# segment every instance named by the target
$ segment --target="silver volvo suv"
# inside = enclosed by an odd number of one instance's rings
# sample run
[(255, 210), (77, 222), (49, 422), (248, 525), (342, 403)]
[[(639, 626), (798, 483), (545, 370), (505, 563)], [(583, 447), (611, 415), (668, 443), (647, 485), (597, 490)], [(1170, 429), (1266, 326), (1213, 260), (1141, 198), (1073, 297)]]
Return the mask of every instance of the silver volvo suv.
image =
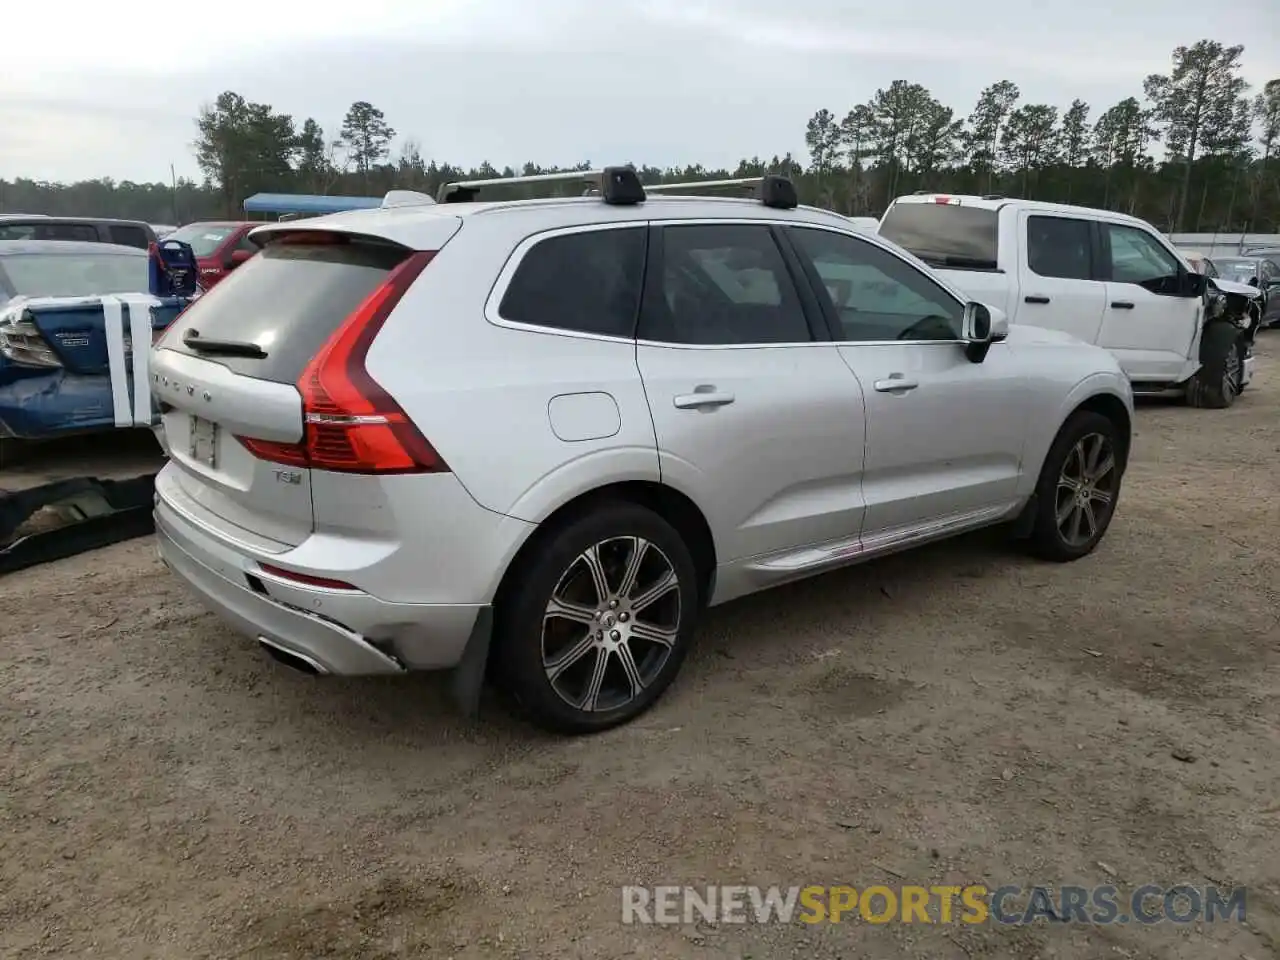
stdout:
[[(644, 188), (629, 166), (588, 173), (447, 184), (436, 199), (399, 192), (381, 208), (263, 226), (253, 232), (263, 249), (181, 315), (153, 350), (151, 370), (171, 459), (157, 478), (156, 523), (161, 558), (215, 613), (284, 662), (316, 674), (354, 675), (452, 669), (456, 695), (471, 709), (488, 677), (540, 724), (565, 733), (600, 730), (631, 719), (652, 705), (680, 670), (702, 609), (758, 590), (987, 525), (1004, 523), (1043, 558), (1068, 562), (1090, 553), (1105, 533), (1116, 506), (1130, 441), (1132, 390), (1110, 353), (1054, 332), (1018, 325), (964, 296), (912, 255), (834, 213), (798, 205), (793, 184), (780, 178)], [(586, 196), (485, 202), (490, 188), (574, 178), (587, 182)], [(696, 194), (747, 187), (748, 197)]]

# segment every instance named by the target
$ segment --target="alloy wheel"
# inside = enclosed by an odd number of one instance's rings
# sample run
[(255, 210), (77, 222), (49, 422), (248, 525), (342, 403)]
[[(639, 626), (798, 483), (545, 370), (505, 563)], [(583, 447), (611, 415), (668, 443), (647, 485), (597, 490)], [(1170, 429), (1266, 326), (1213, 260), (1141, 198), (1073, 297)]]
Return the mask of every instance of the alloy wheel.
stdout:
[(568, 567), (552, 592), (544, 612), (541, 643), (543, 668), (553, 689), (569, 706), (588, 712), (615, 710), (631, 702), (653, 683), (670, 657), (679, 635), (683, 606), (679, 579), (669, 558), (655, 543), (640, 537), (628, 536), (601, 541), (581, 553)]
[(1064, 462), (1056, 488), (1055, 517), (1058, 531), (1064, 542), (1075, 548), (1087, 544), (1101, 531), (1113, 507), (1118, 486), (1117, 462), (1111, 440), (1102, 433), (1089, 433), (1076, 442)]
[(1225, 359), (1223, 371), (1222, 393), (1225, 399), (1230, 400), (1237, 396), (1240, 392), (1243, 375), (1241, 352), (1238, 348), (1232, 348)]

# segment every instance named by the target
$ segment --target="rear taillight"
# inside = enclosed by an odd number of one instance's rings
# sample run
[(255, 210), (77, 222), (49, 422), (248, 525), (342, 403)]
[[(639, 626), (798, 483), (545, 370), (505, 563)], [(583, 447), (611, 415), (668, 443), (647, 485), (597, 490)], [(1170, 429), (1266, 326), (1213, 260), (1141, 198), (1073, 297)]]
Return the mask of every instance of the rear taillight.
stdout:
[(61, 368), (62, 364), (57, 355), (38, 328), (30, 314), (23, 312), (12, 312), (0, 319), (0, 354), (15, 364), (31, 367), (48, 368)]
[(368, 373), (364, 364), (371, 344), (393, 308), (434, 256), (434, 252), (416, 252), (392, 270), (383, 283), (360, 304), (310, 362), (296, 384), (303, 398), (304, 440), (294, 445), (242, 437), (238, 440), (256, 457), (283, 464), (344, 473), (377, 474), (448, 472), (449, 468), (393, 398)]

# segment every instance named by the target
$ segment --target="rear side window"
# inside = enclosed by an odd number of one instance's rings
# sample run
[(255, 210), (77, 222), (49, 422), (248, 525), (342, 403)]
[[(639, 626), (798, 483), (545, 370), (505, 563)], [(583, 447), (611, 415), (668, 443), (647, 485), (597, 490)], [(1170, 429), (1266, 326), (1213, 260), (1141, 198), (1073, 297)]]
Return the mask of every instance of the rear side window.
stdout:
[[(164, 347), (223, 364), (238, 374), (281, 383), (295, 383), (329, 337), (408, 254), (408, 250), (388, 243), (343, 242), (270, 245), (186, 309), (164, 343)], [(201, 354), (183, 345), (183, 335), (193, 328), (203, 338), (254, 344), (266, 353), (266, 358)]]
[(520, 262), (498, 306), (500, 316), (508, 321), (559, 330), (633, 338), (643, 279), (646, 238), (644, 227), (629, 228), (590, 230), (549, 237), (531, 247)]
[(996, 210), (956, 204), (910, 202), (893, 204), (879, 227), (879, 234), (913, 253), (920, 258), (935, 265), (960, 268), (994, 269), (997, 263), (998, 216)]
[(1028, 265), (1033, 272), (1043, 277), (1083, 280), (1093, 279), (1091, 244), (1091, 224), (1085, 220), (1059, 217), (1031, 216), (1027, 222), (1027, 245)]
[(149, 247), (149, 239), (145, 231), (138, 227), (134, 226), (111, 224), (109, 228), (109, 235), (113, 243), (145, 249)]

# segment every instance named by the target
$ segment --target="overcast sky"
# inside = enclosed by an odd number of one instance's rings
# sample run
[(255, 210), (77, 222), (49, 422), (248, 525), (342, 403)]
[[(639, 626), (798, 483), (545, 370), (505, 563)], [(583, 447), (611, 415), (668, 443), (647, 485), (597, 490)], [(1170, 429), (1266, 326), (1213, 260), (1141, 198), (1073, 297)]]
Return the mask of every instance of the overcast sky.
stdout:
[[(975, 0), (969, 4), (946, 0), (462, 0), (357, 0), (347, 4), (292, 0), (183, 5), (127, 0), (84, 5), (14, 0), (5, 7), (3, 67), (0, 71), (0, 177), (69, 180), (103, 176), (137, 180), (167, 180), (172, 162), (180, 175), (198, 176), (190, 145), (197, 108), (228, 88), (301, 119), (312, 115), (334, 136), (351, 101), (366, 99), (382, 109), (400, 137), (417, 139), (425, 156), (465, 164), (635, 163), (733, 165), (740, 157), (804, 151), (804, 122), (822, 106), (839, 116), (897, 78), (920, 83), (965, 116), (982, 87), (1005, 77), (1020, 85), (1025, 100), (1065, 105), (1078, 96), (1094, 104), (1094, 115), (1125, 96), (1141, 94), (1141, 80), (1150, 72), (1168, 72), (1171, 48), (1206, 37), (1245, 45), (1245, 76), (1256, 88), (1280, 74), (1280, 4), (1274, 0), (1234, 0), (1226, 10), (1195, 0)], [(180, 25), (184, 9), (194, 17), (189, 32)]]

